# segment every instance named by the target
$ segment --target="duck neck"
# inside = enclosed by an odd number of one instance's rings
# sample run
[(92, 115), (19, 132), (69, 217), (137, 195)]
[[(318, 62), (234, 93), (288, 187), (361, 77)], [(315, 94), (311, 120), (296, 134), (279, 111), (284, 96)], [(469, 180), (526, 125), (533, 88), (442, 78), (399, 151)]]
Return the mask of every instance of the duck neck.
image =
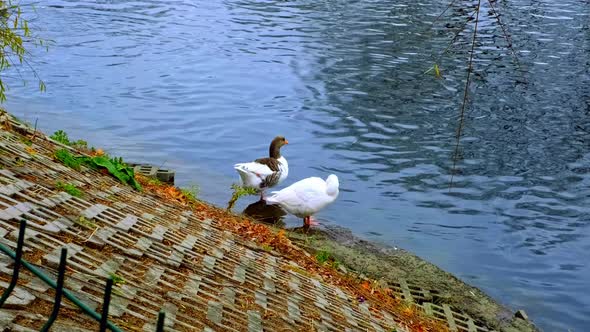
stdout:
[(272, 158), (278, 159), (281, 157), (280, 150), (280, 145), (273, 141), (270, 146), (269, 149), (269, 156)]

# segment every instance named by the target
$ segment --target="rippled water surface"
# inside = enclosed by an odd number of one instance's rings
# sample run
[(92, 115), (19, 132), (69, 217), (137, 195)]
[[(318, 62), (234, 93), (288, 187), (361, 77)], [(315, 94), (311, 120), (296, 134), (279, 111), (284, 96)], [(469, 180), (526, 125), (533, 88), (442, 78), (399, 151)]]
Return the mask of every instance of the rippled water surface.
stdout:
[[(338, 174), (342, 188), (340, 200), (317, 216), (325, 223), (339, 224), (373, 240), (406, 248), (481, 288), (512, 308), (524, 308), (545, 331), (585, 331), (590, 323), (590, 267), (588, 263), (590, 208), (590, 3), (578, 0), (494, 1), (512, 38), (519, 65), (513, 59), (487, 1), (482, 1), (472, 86), (454, 189), (448, 192), (456, 126), (463, 93), (466, 63), (473, 24), (469, 24), (446, 54), (440, 56), (474, 9), (475, 2), (458, 1), (433, 25), (436, 16), (444, 10), (446, 1), (373, 1), (305, 0), (279, 1), (244, 0), (170, 1), (48, 1), (38, 4), (36, 23), (42, 36), (56, 41), (47, 53), (36, 49), (33, 65), (47, 84), (47, 93), (39, 94), (33, 82), (26, 86), (12, 81), (8, 109), (47, 131), (62, 129), (131, 160), (146, 161), (175, 169), (181, 185), (199, 183), (203, 198), (223, 205), (229, 199), (229, 185), (237, 179), (231, 165), (264, 155), (271, 137), (283, 133), (291, 143), (283, 150), (291, 165), (288, 183), (310, 175)], [(443, 80), (424, 73), (436, 60), (442, 68)], [(290, 225), (301, 222), (289, 216)]]

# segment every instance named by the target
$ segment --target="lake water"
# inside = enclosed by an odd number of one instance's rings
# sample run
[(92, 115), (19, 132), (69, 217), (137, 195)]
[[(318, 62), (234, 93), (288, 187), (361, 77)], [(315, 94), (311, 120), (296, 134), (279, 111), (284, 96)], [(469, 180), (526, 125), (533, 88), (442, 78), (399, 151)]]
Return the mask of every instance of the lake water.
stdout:
[[(482, 5), (470, 95), (453, 189), (449, 191), (455, 134), (463, 91), (473, 24), (469, 24), (446, 54), (440, 56), (471, 14), (476, 2), (459, 1), (432, 25), (449, 1), (257, 0), (158, 1), (47, 1), (39, 2), (32, 26), (43, 37), (56, 41), (48, 53), (36, 48), (32, 65), (47, 84), (47, 93), (39, 93), (33, 79), (25, 86), (17, 79), (10, 79), (8, 110), (48, 132), (60, 129), (129, 160), (144, 161), (176, 170), (179, 185), (199, 184), (202, 198), (224, 206), (230, 196), (230, 184), (238, 179), (231, 165), (265, 155), (270, 138), (282, 133), (291, 143), (283, 149), (291, 168), (287, 184), (308, 176), (335, 173), (341, 178), (340, 199), (317, 216), (322, 222), (341, 225), (368, 239), (408, 249), (478, 287), (513, 309), (523, 308), (545, 331), (585, 331), (590, 324), (590, 236), (590, 2), (577, 0), (493, 1), (511, 37), (520, 64), (515, 62), (487, 0)], [(437, 61), (442, 69), (442, 80), (424, 73)], [(244, 198), (237, 209), (242, 209), (256, 198)], [(293, 226), (302, 222), (291, 216), (286, 221)], [(27, 69), (20, 69), (24, 77), (31, 77)]]

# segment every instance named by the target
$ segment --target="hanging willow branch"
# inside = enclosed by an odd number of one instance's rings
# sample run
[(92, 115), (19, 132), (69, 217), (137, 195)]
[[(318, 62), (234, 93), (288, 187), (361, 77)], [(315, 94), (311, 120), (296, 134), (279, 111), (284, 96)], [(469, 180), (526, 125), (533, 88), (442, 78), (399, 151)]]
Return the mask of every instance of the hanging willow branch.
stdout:
[[(30, 63), (28, 59), (31, 58), (31, 54), (28, 50), (29, 46), (48, 46), (47, 42), (33, 35), (29, 27), (29, 21), (24, 16), (22, 11), (23, 5), (13, 3), (11, 0), (0, 0), (0, 73), (10, 67), (15, 67), (18, 75), (22, 78), (19, 68), (20, 65), (26, 65), (31, 71), (39, 83), (39, 90), (45, 91), (46, 86)], [(0, 75), (0, 104), (6, 100), (6, 85), (3, 79), (8, 76)], [(34, 12), (34, 7), (30, 4), (30, 9)]]
[(472, 39), (471, 48), (468, 64), (466, 81), (464, 91), (463, 102), (462, 102), (459, 120), (459, 124), (457, 130), (456, 138), (456, 142), (453, 155), (453, 165), (451, 171), (451, 177), (449, 185), (449, 191), (452, 187), (454, 175), (456, 171), (456, 166), (459, 155), (459, 151), (460, 139), (463, 129), (464, 123), (464, 116), (468, 98), (468, 93), (470, 82), (471, 77), (471, 73), (473, 69), (473, 60), (479, 19), (481, 0), (478, 0), (476, 11), (476, 15), (474, 31)]
[(498, 24), (501, 28), (505, 41), (506, 39), (508, 49), (509, 49), (517, 66), (520, 72), (521, 67), (520, 62), (516, 53), (513, 47), (511, 38), (508, 34), (504, 24), (502, 22), (499, 14), (495, 8), (492, 2), (494, 2), (491, 0), (487, 0), (487, 1)]

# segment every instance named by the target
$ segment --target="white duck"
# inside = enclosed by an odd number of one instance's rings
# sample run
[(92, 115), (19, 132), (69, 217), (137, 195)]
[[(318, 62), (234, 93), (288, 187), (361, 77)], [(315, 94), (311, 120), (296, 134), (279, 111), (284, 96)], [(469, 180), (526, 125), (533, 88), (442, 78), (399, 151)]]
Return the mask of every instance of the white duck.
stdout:
[(266, 201), (269, 204), (278, 204), (286, 211), (294, 215), (304, 219), (304, 227), (309, 227), (312, 223), (311, 216), (336, 200), (339, 193), (339, 183), (337, 175), (331, 174), (326, 180), (316, 177), (312, 177), (301, 180), (279, 191), (273, 192), (273, 195), (267, 198)]
[(280, 153), (281, 147), (289, 143), (283, 136), (277, 136), (272, 141), (269, 147), (269, 157), (265, 158), (259, 158), (252, 162), (235, 164), (234, 167), (240, 175), (242, 186), (256, 189), (260, 191), (261, 199), (263, 199), (264, 189), (273, 187), (285, 180), (288, 175), (288, 165), (287, 161)]

